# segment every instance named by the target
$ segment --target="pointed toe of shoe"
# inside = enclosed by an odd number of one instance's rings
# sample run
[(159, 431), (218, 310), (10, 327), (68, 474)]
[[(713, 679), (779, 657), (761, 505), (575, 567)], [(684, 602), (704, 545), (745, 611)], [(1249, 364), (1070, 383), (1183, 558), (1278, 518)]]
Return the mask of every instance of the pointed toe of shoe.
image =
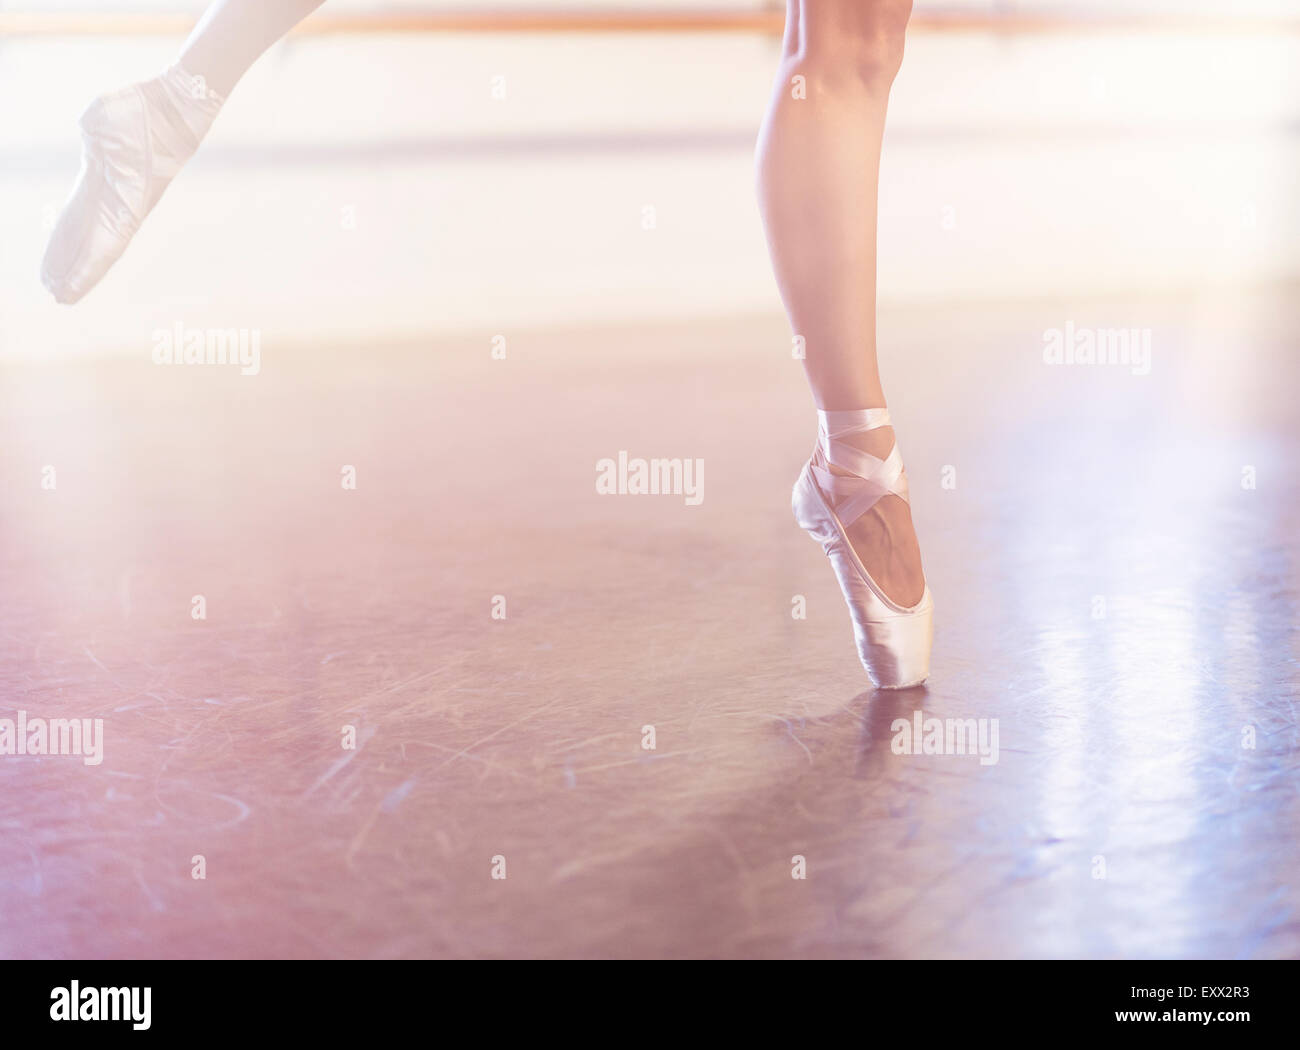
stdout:
[(105, 228), (95, 210), (89, 189), (83, 179), (53, 229), (42, 260), (40, 272), (41, 283), (58, 303), (68, 305), (78, 302), (103, 277), (122, 252), (121, 239)]
[(860, 661), (877, 689), (903, 689), (921, 685), (929, 678), (933, 631), (933, 601), (928, 586), (921, 601), (913, 610), (893, 616), (860, 620), (855, 616), (855, 633)]
[(86, 296), (106, 275), (124, 253), (138, 225), (129, 196), (135, 199), (139, 188), (134, 186), (124, 197), (123, 190), (112, 183), (108, 164), (95, 144), (87, 142), (77, 183), (57, 219), (48, 240), (40, 268), (41, 283), (60, 304), (74, 304)]

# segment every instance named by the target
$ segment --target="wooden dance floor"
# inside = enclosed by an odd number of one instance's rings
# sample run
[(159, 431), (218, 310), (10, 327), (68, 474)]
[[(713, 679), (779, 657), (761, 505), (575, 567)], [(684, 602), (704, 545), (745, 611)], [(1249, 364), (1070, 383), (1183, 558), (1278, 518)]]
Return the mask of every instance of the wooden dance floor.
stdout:
[[(257, 376), (227, 365), (154, 365), (148, 343), (114, 360), (0, 367), (0, 720), (102, 719), (102, 762), (76, 755), (0, 754), (0, 955), (8, 957), (1156, 957), (1300, 955), (1296, 535), (1300, 535), (1293, 288), (1237, 295), (888, 310), (881, 319), (883, 360), (937, 614), (933, 678), (925, 689), (875, 694), (856, 662), (848, 619), (828, 563), (789, 516), (789, 489), (814, 440), (815, 418), (781, 318), (509, 335), (505, 359), (493, 359), (489, 336), (394, 345), (262, 346)], [(701, 497), (598, 493), (597, 462), (627, 457), (703, 460)], [(1151, 365), (1044, 363), (1045, 332), (1070, 326), (1145, 330)], [(908, 752), (903, 735), (919, 718), (977, 724), (998, 747), (981, 754)]]

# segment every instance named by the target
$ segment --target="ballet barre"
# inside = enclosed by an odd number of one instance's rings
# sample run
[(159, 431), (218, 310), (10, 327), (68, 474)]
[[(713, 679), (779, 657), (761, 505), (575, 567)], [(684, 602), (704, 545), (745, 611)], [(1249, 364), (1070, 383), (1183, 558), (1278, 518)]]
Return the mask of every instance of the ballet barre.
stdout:
[[(785, 22), (783, 8), (720, 9), (689, 11), (634, 9), (606, 11), (580, 9), (520, 10), (504, 9), (400, 10), (342, 13), (316, 12), (293, 32), (299, 36), (410, 33), (755, 33), (780, 36)], [(1010, 34), (1072, 33), (1159, 33), (1260, 34), (1293, 33), (1300, 29), (1300, 18), (1280, 16), (1211, 16), (1147, 15), (1118, 12), (1094, 15), (1064, 12), (1022, 13), (918, 12), (913, 13), (908, 32), (964, 32)], [(187, 34), (196, 22), (194, 14), (0, 11), (0, 36), (146, 36)]]

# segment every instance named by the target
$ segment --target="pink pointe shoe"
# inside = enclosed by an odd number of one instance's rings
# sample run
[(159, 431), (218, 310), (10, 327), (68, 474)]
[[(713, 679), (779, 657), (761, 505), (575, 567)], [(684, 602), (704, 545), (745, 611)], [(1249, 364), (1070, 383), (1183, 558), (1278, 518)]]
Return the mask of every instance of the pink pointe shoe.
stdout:
[(933, 620), (933, 602), (928, 583), (918, 604), (907, 609), (888, 598), (866, 569), (849, 542), (846, 530), (886, 494), (908, 500), (907, 482), (897, 444), (884, 461), (846, 443), (849, 436), (890, 425), (887, 408), (846, 411), (819, 411), (819, 448), (824, 462), (847, 472), (847, 476), (835, 474), (812, 459), (804, 467), (792, 493), (792, 506), (797, 523), (819, 541), (830, 559), (851, 614), (859, 657), (873, 683), (880, 689), (901, 689), (921, 684), (929, 675)]
[(84, 142), (81, 175), (51, 234), (41, 268), (41, 282), (60, 304), (75, 304), (100, 281), (124, 251), (173, 178), (194, 153), (224, 101), (176, 64), (156, 78), (95, 99), (78, 121)]

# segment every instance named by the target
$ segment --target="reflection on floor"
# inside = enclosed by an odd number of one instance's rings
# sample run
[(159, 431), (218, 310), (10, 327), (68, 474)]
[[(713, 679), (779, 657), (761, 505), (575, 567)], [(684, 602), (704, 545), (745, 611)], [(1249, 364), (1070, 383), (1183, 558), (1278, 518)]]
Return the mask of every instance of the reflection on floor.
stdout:
[[(780, 320), (713, 321), (688, 327), (510, 335), (501, 361), (486, 338), (400, 346), (262, 347), (258, 376), (221, 366), (154, 366), (149, 344), (114, 362), (6, 369), (0, 387), (1, 718), (102, 718), (103, 758), (0, 756), (0, 954), (7, 956), (1293, 956), (1300, 952), (1296, 688), (1296, 421), (1285, 396), (1297, 388), (1284, 289), (1246, 297), (892, 311), (881, 322), (887, 377), (938, 612), (933, 678), (926, 689), (874, 695), (856, 664), (849, 624), (828, 565), (788, 517), (787, 492), (813, 440), (814, 420)], [(619, 455), (703, 459), (703, 497), (596, 494), (596, 462)], [(1044, 364), (1045, 330), (1150, 328), (1151, 367)], [(916, 714), (997, 727), (997, 755), (898, 753)]]

